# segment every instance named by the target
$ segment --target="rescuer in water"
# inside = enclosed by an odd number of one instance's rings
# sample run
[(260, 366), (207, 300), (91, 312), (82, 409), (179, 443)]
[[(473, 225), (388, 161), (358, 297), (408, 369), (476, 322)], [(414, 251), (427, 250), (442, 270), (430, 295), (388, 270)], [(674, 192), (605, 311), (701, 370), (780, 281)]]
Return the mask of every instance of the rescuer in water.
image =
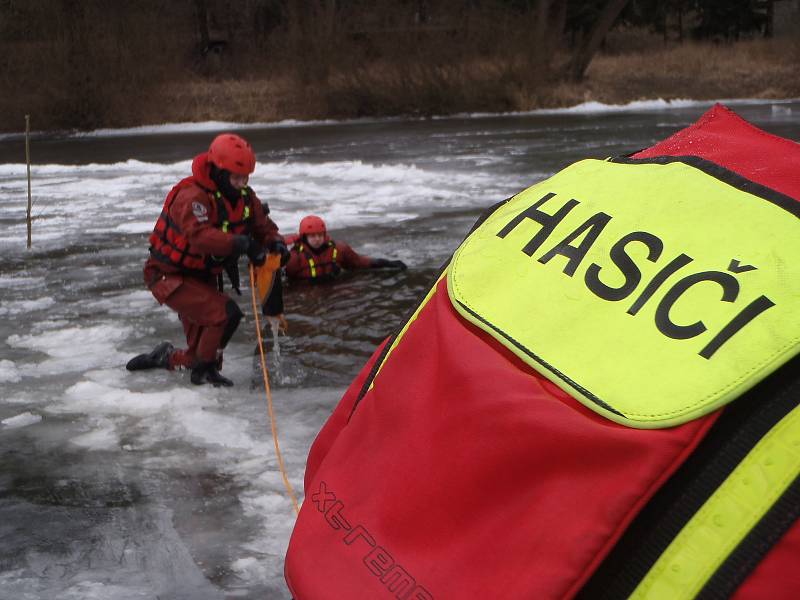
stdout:
[(310, 214), (301, 220), (297, 239), (292, 246), (285, 270), (287, 277), (291, 280), (325, 281), (336, 278), (345, 270), (385, 268), (404, 270), (407, 266), (401, 261), (382, 258), (372, 258), (356, 253), (347, 243), (335, 241), (328, 236), (325, 223), (322, 218)]
[[(175, 369), (179, 367), (191, 369), (190, 378), (193, 384), (233, 385), (231, 380), (221, 375), (222, 353), (243, 316), (238, 304), (222, 292), (222, 273), (227, 272), (233, 286), (238, 292), (238, 258), (245, 254), (255, 267), (264, 264), (268, 252), (289, 255), (275, 223), (267, 216), (269, 211), (247, 184), (257, 160), (249, 143), (237, 135), (226, 133), (215, 137), (207, 152), (197, 155), (192, 164), (192, 175), (182, 180), (169, 192), (150, 239), (150, 255), (144, 267), (145, 283), (157, 301), (178, 313), (186, 336), (187, 349), (176, 349), (168, 342), (160, 343), (149, 353), (139, 355), (130, 360), (126, 367), (132, 371), (155, 368)], [(283, 314), (270, 316), (283, 319)]]
[[(287, 241), (293, 245), (287, 255), (282, 255), (280, 264), (288, 279), (294, 281), (307, 281), (313, 283), (332, 281), (346, 271), (385, 268), (405, 271), (407, 267), (403, 261), (380, 258), (373, 258), (356, 253), (347, 243), (335, 241), (328, 236), (326, 225), (322, 218), (310, 214), (301, 220), (298, 235), (288, 236)], [(263, 313), (268, 316), (281, 314), (276, 323), (279, 330), (286, 332), (286, 321), (282, 318), (283, 308), (283, 296), (280, 272), (269, 272), (275, 268), (268, 264), (256, 269), (257, 280), (269, 283), (263, 287), (259, 284), (259, 289)]]

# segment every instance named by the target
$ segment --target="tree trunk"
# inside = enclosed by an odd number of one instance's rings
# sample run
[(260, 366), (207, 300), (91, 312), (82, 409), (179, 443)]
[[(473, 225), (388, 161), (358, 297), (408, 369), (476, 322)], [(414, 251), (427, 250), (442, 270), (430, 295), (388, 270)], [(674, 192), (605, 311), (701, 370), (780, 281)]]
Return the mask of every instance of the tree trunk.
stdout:
[(535, 21), (535, 29), (533, 39), (538, 43), (542, 43), (545, 37), (545, 34), (550, 15), (550, 11), (552, 0), (538, 0), (536, 8)]
[(548, 24), (550, 20), (550, 12), (552, 0), (538, 0), (534, 15), (534, 21), (532, 35), (533, 42), (530, 57), (536, 64), (538, 68), (542, 69), (549, 67), (550, 59), (554, 49), (547, 43), (548, 31)]
[(629, 0), (609, 0), (604, 7), (596, 23), (581, 45), (576, 50), (567, 67), (569, 79), (576, 82), (581, 81), (596, 51), (619, 15)]
[(548, 47), (552, 48), (561, 44), (562, 38), (566, 23), (567, 11), (567, 0), (557, 0), (551, 12), (550, 22), (548, 28), (548, 34), (546, 40)]
[(210, 39), (208, 24), (208, 18), (206, 2), (205, 0), (195, 0), (195, 13), (197, 20), (197, 28), (199, 40), (199, 45), (201, 53), (204, 53), (209, 49)]
[(769, 38), (773, 37), (774, 31), (774, 4), (773, 0), (767, 0), (766, 5), (767, 12), (766, 15), (766, 19), (764, 29), (764, 37)]

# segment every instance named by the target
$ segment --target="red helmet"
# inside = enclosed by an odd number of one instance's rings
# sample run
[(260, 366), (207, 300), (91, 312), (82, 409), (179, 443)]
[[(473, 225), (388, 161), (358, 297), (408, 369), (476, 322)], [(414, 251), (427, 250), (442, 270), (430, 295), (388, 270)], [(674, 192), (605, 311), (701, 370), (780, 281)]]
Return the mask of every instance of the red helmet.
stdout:
[(225, 133), (217, 136), (212, 142), (208, 151), (208, 159), (219, 168), (241, 175), (249, 175), (254, 171), (256, 159), (250, 144), (240, 136), (230, 133)]
[(300, 236), (311, 234), (326, 234), (326, 225), (322, 218), (314, 215), (309, 215), (302, 219), (299, 226), (299, 232)]

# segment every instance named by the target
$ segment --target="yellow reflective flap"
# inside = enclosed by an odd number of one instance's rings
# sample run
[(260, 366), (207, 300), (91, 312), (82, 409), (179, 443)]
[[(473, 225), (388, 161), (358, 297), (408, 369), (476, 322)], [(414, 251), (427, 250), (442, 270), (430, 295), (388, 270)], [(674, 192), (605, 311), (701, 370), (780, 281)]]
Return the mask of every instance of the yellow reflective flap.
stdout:
[(640, 428), (668, 427), (683, 423), (720, 407), (754, 385), (797, 353), (800, 334), (800, 272), (800, 219), (787, 209), (723, 182), (688, 164), (620, 164), (586, 159), (519, 194), (496, 211), (458, 248), (448, 271), (448, 292), (460, 314), (501, 342), (531, 366), (597, 412), (617, 422)]

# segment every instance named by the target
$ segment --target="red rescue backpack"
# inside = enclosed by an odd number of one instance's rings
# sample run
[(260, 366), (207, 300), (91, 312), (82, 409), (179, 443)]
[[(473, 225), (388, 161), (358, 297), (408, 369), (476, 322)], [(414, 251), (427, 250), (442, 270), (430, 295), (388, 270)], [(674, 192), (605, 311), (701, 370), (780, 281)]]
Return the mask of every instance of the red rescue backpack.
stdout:
[(377, 350), (346, 393), (311, 447), (305, 475), (305, 499), (286, 554), (285, 576), (295, 600), (397, 598), (401, 600), (599, 598), (800, 598), (800, 358), (800, 276), (800, 145), (762, 132), (718, 104), (691, 126), (647, 150), (607, 161), (582, 161), (488, 210), (456, 251), (409, 321)]

